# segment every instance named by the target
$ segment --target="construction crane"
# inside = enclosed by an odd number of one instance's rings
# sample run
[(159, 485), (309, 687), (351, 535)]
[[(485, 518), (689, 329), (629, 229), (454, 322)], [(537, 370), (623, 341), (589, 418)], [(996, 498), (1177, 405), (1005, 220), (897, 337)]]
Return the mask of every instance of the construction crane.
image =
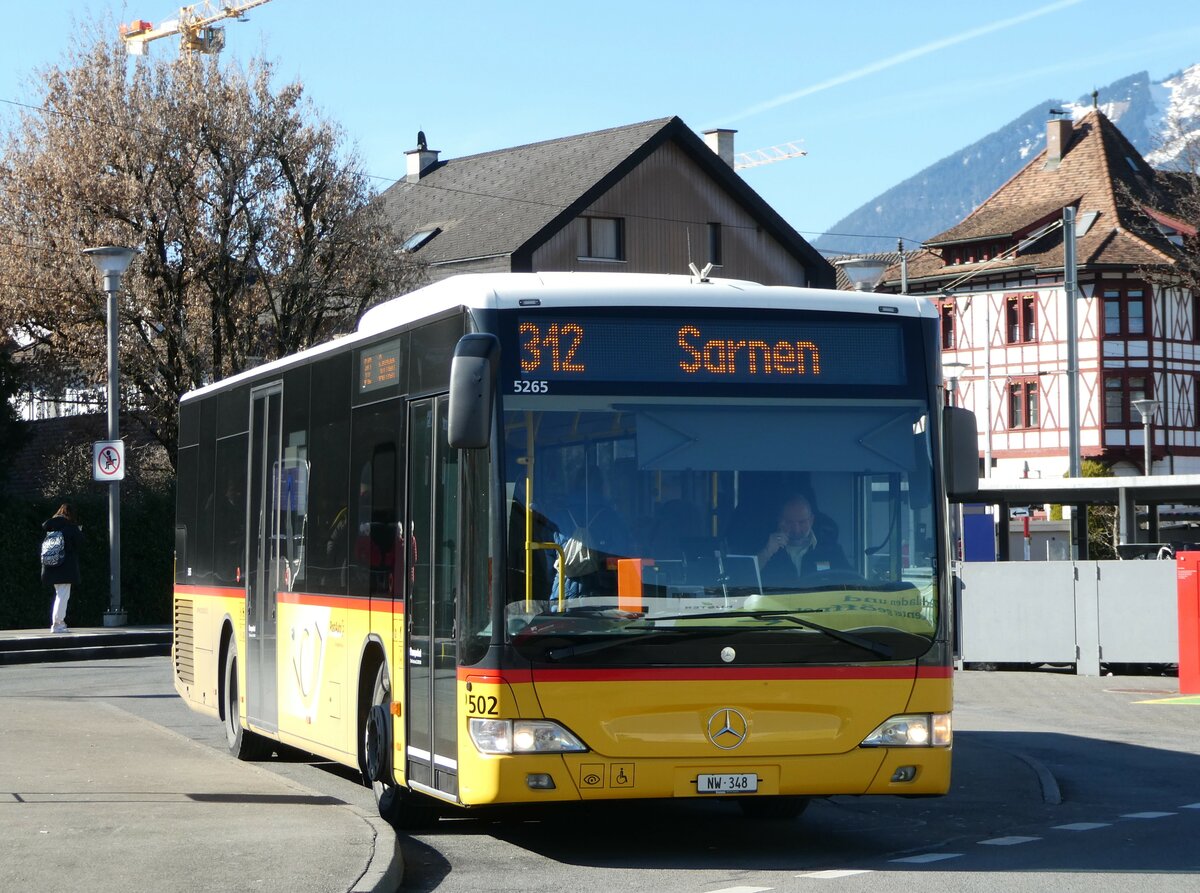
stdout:
[(224, 46), (224, 29), (215, 24), (231, 17), (244, 22), (244, 13), (252, 8), (266, 3), (270, 0), (245, 0), (238, 2), (223, 0), (217, 5), (206, 1), (180, 8), (176, 18), (165, 20), (155, 27), (150, 21), (136, 20), (119, 26), (119, 33), (130, 55), (144, 55), (149, 42), (165, 37), (180, 35), (180, 53), (218, 54)]
[(808, 155), (807, 151), (801, 148), (796, 141), (736, 154), (734, 166), (735, 170), (741, 170), (778, 162)]

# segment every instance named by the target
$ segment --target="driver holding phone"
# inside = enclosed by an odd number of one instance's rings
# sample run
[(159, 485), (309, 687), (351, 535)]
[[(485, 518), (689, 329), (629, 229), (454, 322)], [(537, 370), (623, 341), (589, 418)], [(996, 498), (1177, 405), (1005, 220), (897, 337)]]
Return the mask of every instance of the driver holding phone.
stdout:
[(777, 587), (797, 584), (801, 578), (813, 574), (836, 569), (849, 569), (849, 563), (836, 542), (819, 539), (813, 531), (814, 513), (809, 500), (800, 494), (787, 500), (779, 511), (776, 529), (769, 535), (765, 544), (757, 553), (764, 585)]

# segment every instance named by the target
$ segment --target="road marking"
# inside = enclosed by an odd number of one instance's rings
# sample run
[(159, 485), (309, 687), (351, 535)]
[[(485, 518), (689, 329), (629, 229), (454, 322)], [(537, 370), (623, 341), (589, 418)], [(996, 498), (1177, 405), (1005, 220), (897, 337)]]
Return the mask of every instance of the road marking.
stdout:
[(1008, 836), (980, 841), (980, 844), (986, 845), (1005, 846), (1016, 845), (1041, 840), (1041, 837), (1023, 836)]
[(1066, 824), (1052, 827), (1055, 830), (1080, 831), (1087, 831), (1107, 827), (1112, 823), (1096, 823), (1080, 822), (1076, 823)]
[(918, 864), (929, 863), (957, 858), (964, 854), (958, 853), (927, 853), (919, 855), (888, 860), (893, 863), (911, 863)]
[(1148, 811), (1142, 812), (1126, 814), (1122, 814), (1120, 818), (1145, 819), (1153, 819), (1177, 815), (1177, 813), (1173, 812)]
[(798, 875), (795, 877), (801, 877), (825, 879), (834, 879), (872, 872), (868, 869), (842, 869), (840, 870), (826, 870), (810, 872)]
[(1200, 705), (1200, 696), (1182, 696), (1148, 700), (1133, 702), (1139, 704), (1160, 704), (1193, 706)]
[(1178, 808), (1185, 809), (1200, 809), (1200, 802), (1196, 802), (1198, 803), (1193, 803), (1184, 805)]
[(711, 893), (764, 893), (775, 888), (771, 887), (738, 886), (736, 887), (725, 888), (715, 891), (711, 891)]

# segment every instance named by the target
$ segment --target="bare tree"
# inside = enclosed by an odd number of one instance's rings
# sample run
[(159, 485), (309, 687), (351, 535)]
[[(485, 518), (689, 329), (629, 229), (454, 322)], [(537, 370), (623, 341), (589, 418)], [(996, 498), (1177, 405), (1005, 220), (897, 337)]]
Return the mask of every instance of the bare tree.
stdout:
[(402, 252), (341, 129), (318, 115), (298, 83), (275, 89), (272, 64), (256, 58), (243, 70), (207, 57), (130, 61), (120, 43), (96, 36), (76, 44), (65, 62), (37, 74), (40, 108), (26, 112), (6, 140), (0, 162), (0, 329), (16, 340), (27, 380), (52, 393), (70, 387), (91, 386), (104, 379), (106, 339), (104, 294), (83, 248), (112, 243), (138, 248), (139, 254), (126, 275), (120, 303), (120, 363), (124, 405), (144, 410), (174, 461), (177, 400), (188, 390), (350, 330), (368, 306), (421, 284), (423, 267)]

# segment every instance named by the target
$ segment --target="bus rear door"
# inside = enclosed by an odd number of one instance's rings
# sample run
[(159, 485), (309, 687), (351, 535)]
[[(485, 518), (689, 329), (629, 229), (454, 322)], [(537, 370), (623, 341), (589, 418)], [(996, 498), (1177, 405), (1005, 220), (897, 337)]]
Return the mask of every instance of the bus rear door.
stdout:
[(276, 628), (277, 596), (280, 586), (278, 487), (278, 474), (282, 461), (282, 384), (275, 383), (252, 391), (249, 470), (249, 517), (246, 592), (246, 710), (249, 721), (265, 731), (276, 732), (278, 721), (276, 662), (277, 638)]

